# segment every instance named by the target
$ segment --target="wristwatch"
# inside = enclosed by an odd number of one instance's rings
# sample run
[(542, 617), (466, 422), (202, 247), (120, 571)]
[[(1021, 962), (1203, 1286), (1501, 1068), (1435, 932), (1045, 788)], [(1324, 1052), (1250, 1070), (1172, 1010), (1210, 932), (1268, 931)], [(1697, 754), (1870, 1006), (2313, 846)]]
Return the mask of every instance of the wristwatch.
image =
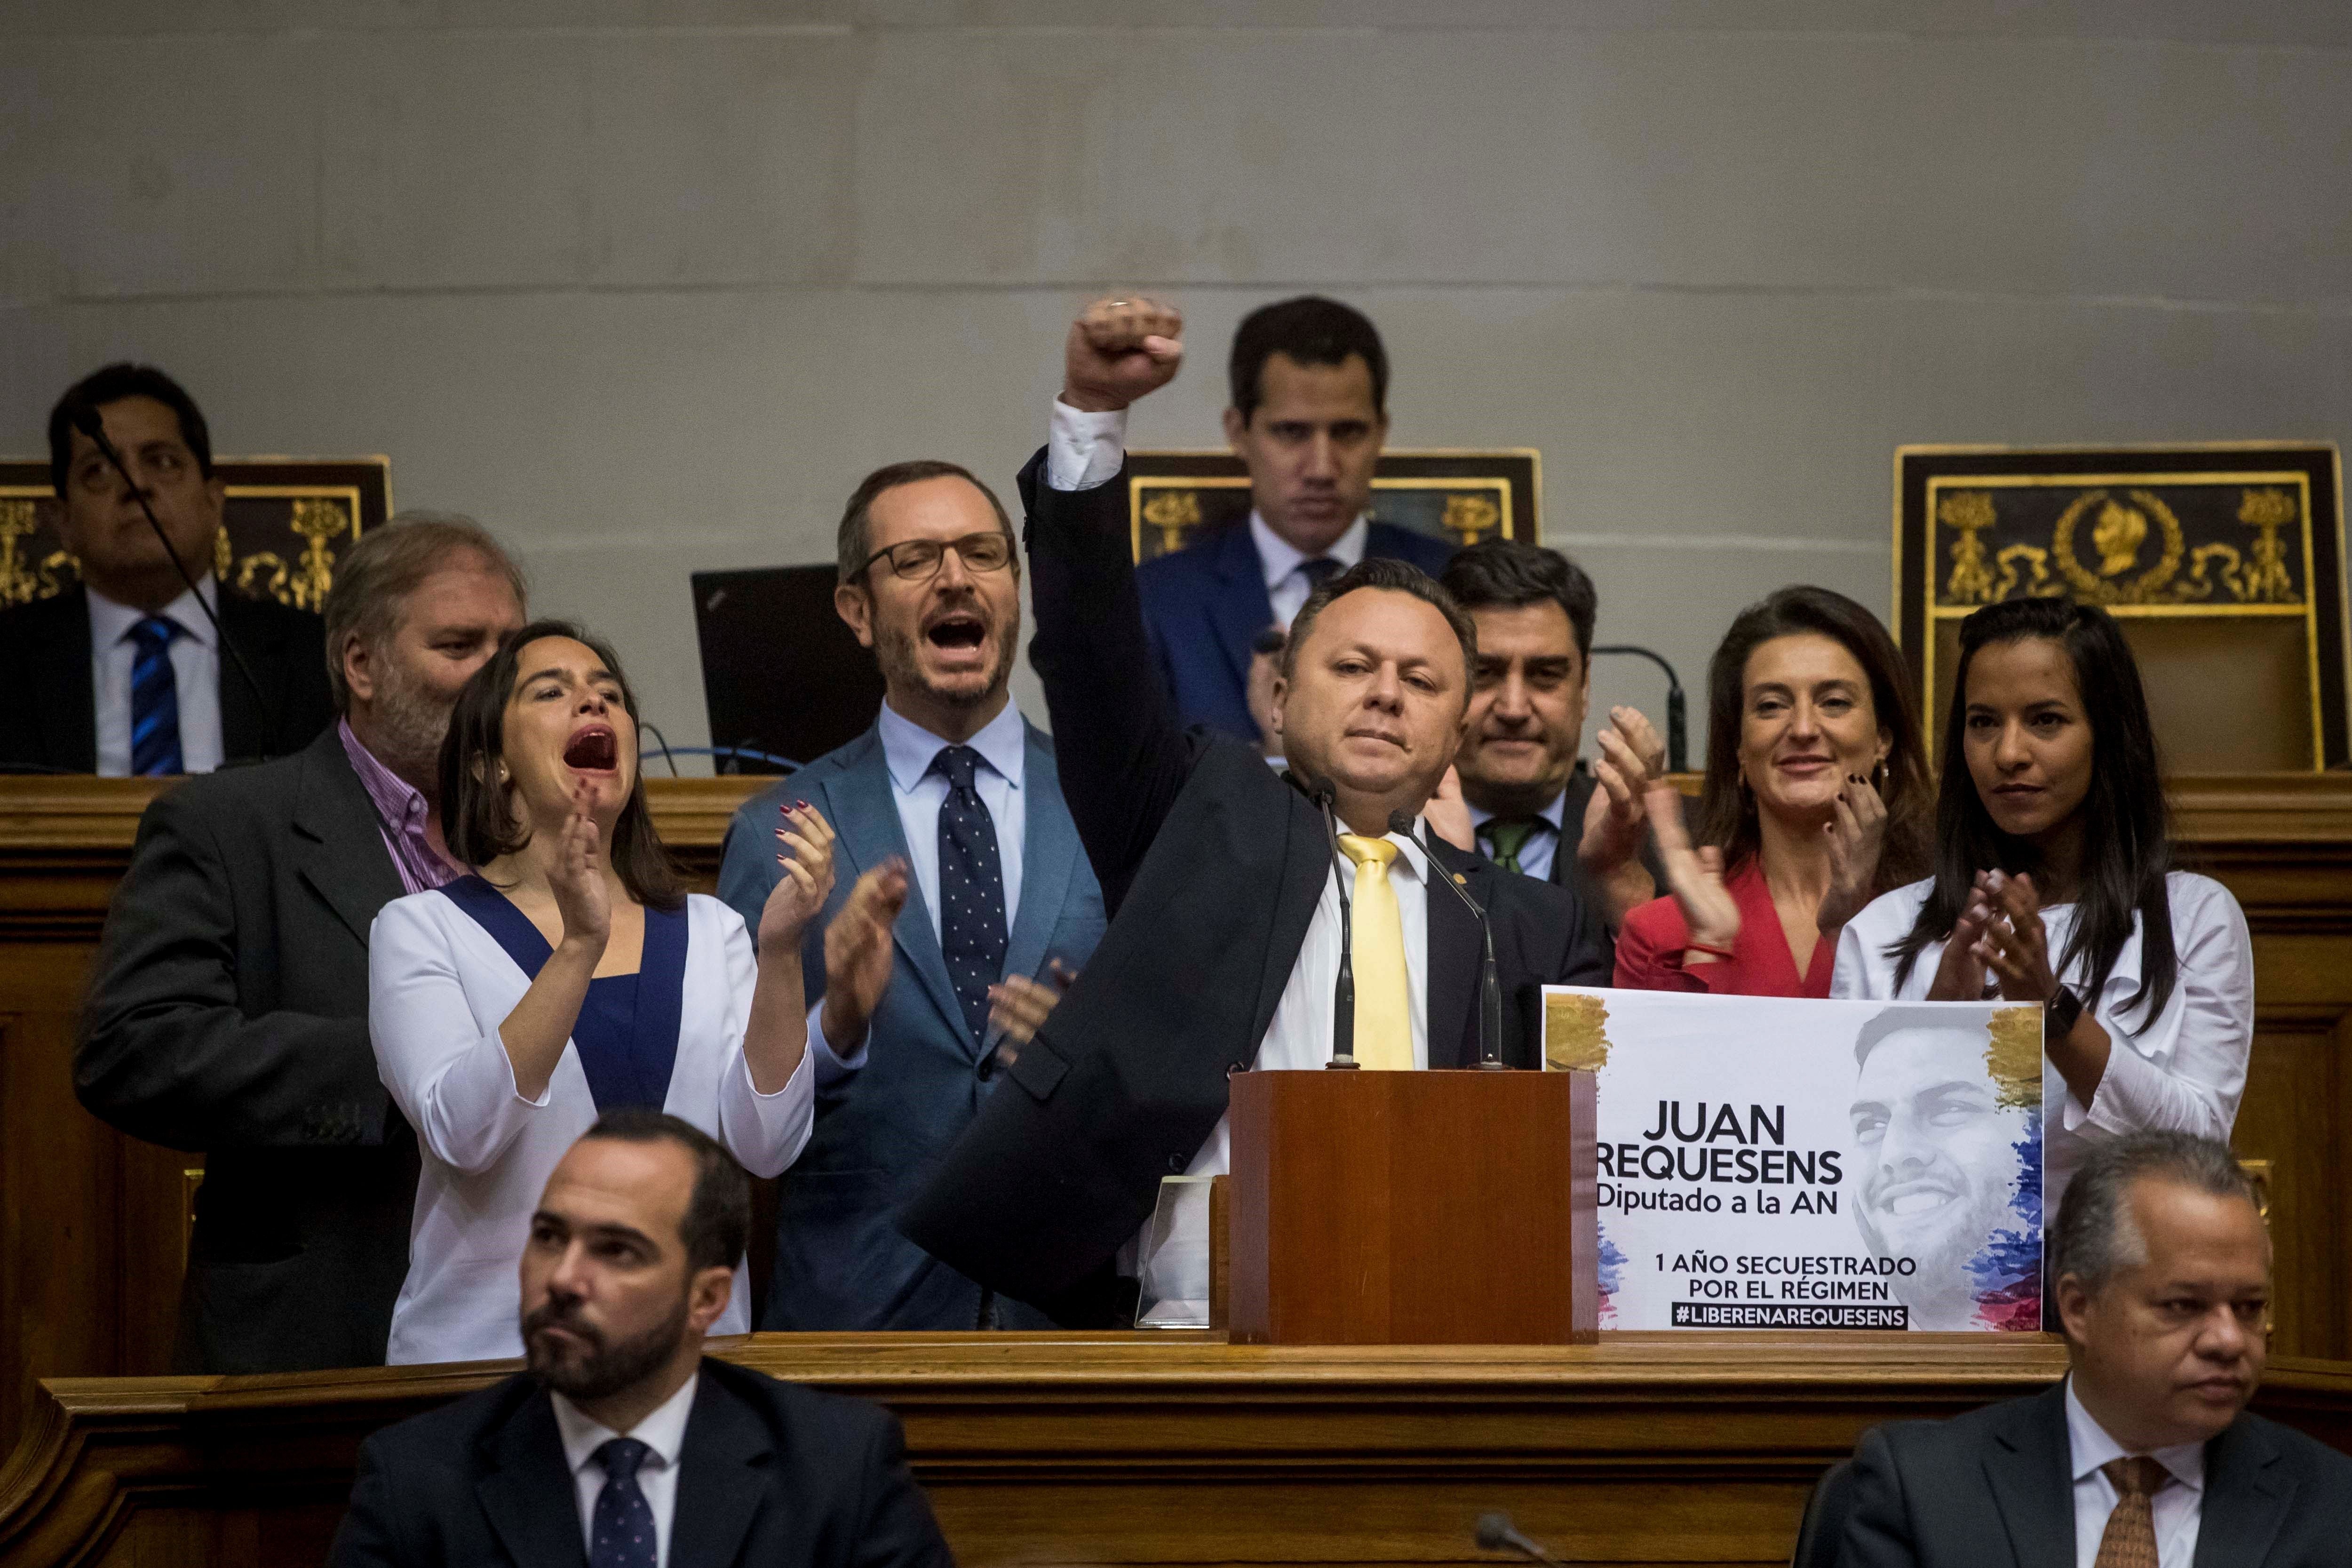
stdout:
[(2045, 1041), (2063, 1038), (2070, 1034), (2082, 1013), (2084, 1005), (2081, 999), (2062, 984), (2043, 1004), (2043, 1037)]

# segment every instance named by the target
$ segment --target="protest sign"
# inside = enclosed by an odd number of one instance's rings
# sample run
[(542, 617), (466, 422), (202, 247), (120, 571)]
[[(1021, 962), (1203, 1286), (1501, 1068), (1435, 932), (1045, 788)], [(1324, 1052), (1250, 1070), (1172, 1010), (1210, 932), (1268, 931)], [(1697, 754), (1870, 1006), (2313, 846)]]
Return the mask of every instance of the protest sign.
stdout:
[(1601, 1326), (1622, 1330), (1739, 1327), (2036, 1331), (2042, 1280), (2041, 1009), (2002, 1003), (1897, 1004), (1546, 987), (1545, 1065), (1596, 1072)]

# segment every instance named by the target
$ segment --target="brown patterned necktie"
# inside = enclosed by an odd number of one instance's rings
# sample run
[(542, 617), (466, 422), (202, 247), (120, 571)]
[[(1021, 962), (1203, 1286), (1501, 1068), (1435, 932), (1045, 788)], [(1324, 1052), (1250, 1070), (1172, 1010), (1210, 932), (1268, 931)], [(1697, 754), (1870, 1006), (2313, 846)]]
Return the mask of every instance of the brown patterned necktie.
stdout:
[(2107, 1521), (2093, 1568), (2158, 1568), (2158, 1556), (2152, 1515), (2151, 1496), (2171, 1479), (2161, 1464), (2151, 1457), (2116, 1458), (2100, 1468), (2116, 1491), (2118, 1500)]

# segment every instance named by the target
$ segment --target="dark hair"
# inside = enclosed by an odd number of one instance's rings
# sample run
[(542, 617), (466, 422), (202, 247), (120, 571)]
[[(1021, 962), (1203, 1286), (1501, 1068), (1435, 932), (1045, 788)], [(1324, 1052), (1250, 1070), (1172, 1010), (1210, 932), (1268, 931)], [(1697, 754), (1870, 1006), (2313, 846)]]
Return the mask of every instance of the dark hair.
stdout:
[(1244, 319), (1234, 338), (1229, 364), (1232, 405), (1246, 425), (1262, 402), (1264, 366), (1277, 353), (1302, 365), (1343, 365), (1349, 357), (1362, 357), (1370, 374), (1374, 407), (1384, 418), (1389, 374), (1388, 361), (1380, 335), (1370, 320), (1353, 308), (1321, 296), (1302, 296), (1261, 307)]
[(1556, 551), (1496, 537), (1457, 552), (1439, 581), (1465, 611), (1485, 607), (1516, 608), (1549, 601), (1559, 604), (1570, 620), (1580, 660), (1589, 663), (1597, 609), (1597, 593), (1590, 577), (1576, 563)]
[(2242, 1198), (2260, 1211), (2253, 1184), (2227, 1145), (2220, 1141), (2177, 1130), (2145, 1131), (2095, 1143), (2067, 1185), (2050, 1237), (2051, 1279), (2071, 1273), (2095, 1293), (2118, 1270), (2146, 1261), (2146, 1242), (2127, 1207), (2130, 1190), (2142, 1178), (2170, 1183), (2215, 1197)]
[[(870, 542), (870, 508), (877, 499), (890, 489), (939, 478), (959, 478), (972, 485), (986, 498), (1008, 540), (1015, 537), (1005, 509), (992, 489), (964, 467), (942, 460), (919, 459), (889, 464), (868, 474), (850, 495), (837, 529), (837, 576), (845, 584), (860, 575), (872, 553)], [(1013, 569), (1018, 574), (1020, 562), (1017, 547), (1011, 557)]]
[(506, 578), (519, 606), (528, 605), (527, 585), (519, 567), (498, 542), (472, 519), (455, 513), (417, 510), (396, 514), (382, 526), (369, 531), (334, 563), (334, 581), (324, 604), (326, 661), (336, 711), (347, 714), (351, 703), (341, 658), (346, 639), (356, 635), (364, 646), (380, 647), (394, 637), (403, 622), (406, 600), (429, 576), (470, 552)]
[(1328, 577), (1312, 591), (1294, 619), (1281, 652), (1281, 672), (1286, 679), (1294, 674), (1297, 651), (1306, 642), (1316, 620), (1331, 603), (1359, 589), (1378, 589), (1408, 594), (1437, 608), (1455, 634), (1464, 656), (1465, 700), (1469, 679), (1475, 672), (1477, 657), (1475, 624), (1442, 584), (1412, 563), (1390, 558), (1367, 556), (1352, 567)]
[(2000, 832), (1978, 793), (1965, 757), (1968, 678), (1974, 658), (1982, 647), (2040, 638), (2060, 644), (2069, 656), (2094, 748), (2089, 792), (2077, 809), (2083, 830), (2083, 862), (2076, 895), (2078, 917), (2053, 971), (2062, 975), (2080, 957), (2090, 974), (2086, 998), (2096, 1002), (2138, 915), (2142, 930), (2141, 984), (2126, 1007), (2143, 1009), (2143, 1026), (2163, 1013), (2179, 976), (2166, 882), (2171, 858), (2169, 826), (2155, 736), (2137, 663), (2116, 621), (2102, 609), (2058, 598), (2027, 598), (1984, 606), (1965, 618), (1945, 733), (1934, 852), (1934, 884), (1910, 931), (1886, 950), (1898, 959), (1895, 984), (1903, 984), (1927, 943), (1949, 936), (1979, 870), (2036, 871), (2041, 862), (2032, 844)]
[(1755, 798), (1740, 783), (1738, 753), (1744, 721), (1746, 666), (1756, 649), (1768, 641), (1789, 636), (1817, 635), (1837, 642), (1860, 664), (1869, 681), (1874, 718), (1890, 741), (1881, 793), (1888, 814), (1872, 892), (1878, 894), (1918, 879), (1929, 866), (1930, 777), (1901, 656), (1877, 617), (1851, 597), (1814, 585), (1790, 585), (1744, 609), (1735, 619), (1709, 663), (1708, 762), (1696, 813), (1698, 841), (1721, 847), (1727, 871), (1755, 857), (1761, 846)]
[(732, 1269), (744, 1258), (751, 1221), (750, 1184), (742, 1168), (724, 1146), (686, 1121), (646, 1106), (625, 1106), (604, 1112), (582, 1137), (639, 1143), (668, 1142), (683, 1147), (695, 1158), (696, 1178), (679, 1231), (689, 1273), (714, 1267)]
[(50, 412), (47, 427), (53, 489), (61, 500), (66, 497), (72, 449), (72, 413), (80, 408), (95, 410), (133, 397), (148, 397), (169, 407), (176, 417), (182, 439), (195, 458), (201, 476), (211, 479), (214, 468), (208, 426), (195, 402), (179, 384), (159, 368), (120, 361), (95, 371), (69, 387)]
[[(529, 826), (516, 820), (497, 774), (503, 750), (503, 725), (523, 649), (540, 638), (566, 637), (587, 645), (620, 684), (624, 707), (635, 725), (639, 713), (634, 692), (611, 647), (572, 622), (542, 618), (506, 637), (496, 653), (468, 679), (455, 706), (438, 759), (444, 830), (451, 854), (462, 863), (478, 868), (523, 847), (531, 838)], [(633, 897), (645, 904), (666, 910), (679, 908), (686, 895), (682, 874), (659, 838), (646, 805), (643, 773), (638, 770), (613, 832), (611, 864)]]

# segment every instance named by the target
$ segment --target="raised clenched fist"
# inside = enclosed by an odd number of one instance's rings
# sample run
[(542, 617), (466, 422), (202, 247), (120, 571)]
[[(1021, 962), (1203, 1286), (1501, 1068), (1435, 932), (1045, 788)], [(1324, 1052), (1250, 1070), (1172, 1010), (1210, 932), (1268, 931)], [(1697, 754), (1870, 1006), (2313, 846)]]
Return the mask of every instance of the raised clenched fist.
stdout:
[(1066, 342), (1066, 377), (1061, 400), (1075, 408), (1096, 413), (1120, 409), (1166, 384), (1178, 372), (1183, 356), (1181, 313), (1171, 305), (1140, 295), (1102, 299), (1087, 306), (1073, 323)]

